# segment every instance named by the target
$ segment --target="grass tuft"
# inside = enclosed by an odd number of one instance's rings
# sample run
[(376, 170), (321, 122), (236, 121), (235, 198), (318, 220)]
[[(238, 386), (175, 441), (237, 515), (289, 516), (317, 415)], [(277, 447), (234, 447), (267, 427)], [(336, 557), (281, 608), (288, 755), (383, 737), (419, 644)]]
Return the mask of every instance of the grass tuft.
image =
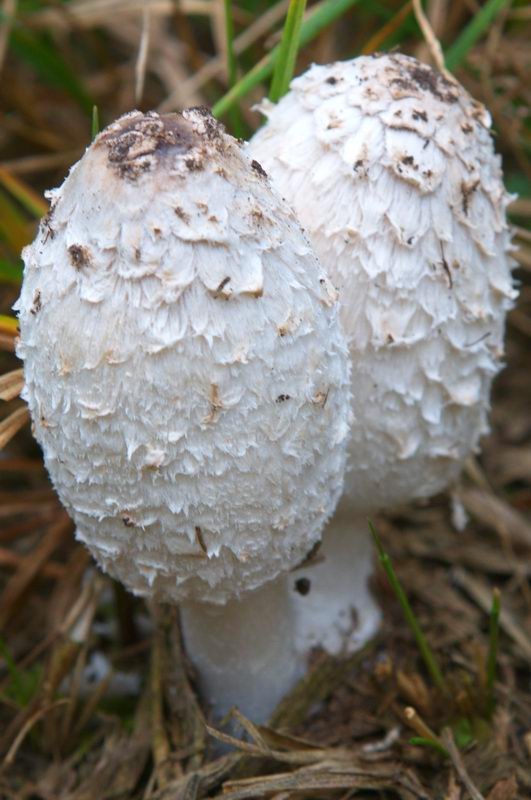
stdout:
[(396, 573), (389, 555), (385, 550), (372, 522), (368, 521), (371, 533), (377, 548), (380, 563), (384, 569), (391, 585), (400, 604), (407, 622), (414, 635), (418, 647), (427, 669), (435, 684), (442, 692), (447, 693), (448, 689), (444, 677), (433, 652), (418, 622)]

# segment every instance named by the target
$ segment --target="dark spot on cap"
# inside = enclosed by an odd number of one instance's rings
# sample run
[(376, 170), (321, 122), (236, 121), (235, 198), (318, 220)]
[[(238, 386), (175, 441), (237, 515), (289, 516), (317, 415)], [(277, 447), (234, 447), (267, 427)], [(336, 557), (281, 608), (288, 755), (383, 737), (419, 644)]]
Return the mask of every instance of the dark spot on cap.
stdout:
[(206, 555), (208, 554), (207, 548), (204, 540), (202, 530), (200, 526), (195, 526), (194, 530), (195, 534), (196, 541), (199, 546), (202, 553)]
[(76, 244), (72, 244), (68, 249), (72, 265), (79, 270), (89, 265), (91, 260), (89, 248)]
[(214, 298), (219, 298), (224, 297), (226, 300), (231, 295), (223, 292), (223, 291), (231, 281), (231, 276), (225, 276), (220, 282), (213, 294)]
[(266, 172), (258, 161), (252, 159), (251, 163), (251, 167), (261, 176), (267, 178), (267, 174)]
[(54, 238), (55, 232), (53, 228), (51, 223), (56, 209), (57, 202), (56, 200), (52, 202), (48, 211), (45, 215), (42, 220), (42, 224), (45, 229), (44, 242), (45, 244), (49, 238)]
[(179, 206), (176, 206), (174, 209), (175, 214), (184, 222), (187, 224), (190, 220), (190, 216)]
[(307, 578), (303, 577), (295, 580), (295, 589), (300, 595), (305, 596), (309, 594), (311, 587), (311, 581)]
[(470, 198), (479, 186), (479, 180), (475, 180), (475, 181), (468, 183), (464, 181), (461, 184), (462, 206), (463, 212), (466, 216), (468, 215)]
[(402, 158), (402, 162), (404, 165), (413, 166), (414, 164), (414, 160), (413, 156), (409, 155)]
[(416, 121), (420, 119), (421, 120), (425, 122), (429, 121), (428, 120), (428, 117), (426, 112), (424, 111), (414, 110), (412, 115), (414, 120)]
[(290, 396), (286, 394), (280, 394), (276, 399), (275, 403), (279, 404), (291, 399), (291, 396)]
[(456, 87), (442, 75), (430, 66), (424, 65), (417, 65), (410, 69), (410, 77), (421, 89), (431, 92), (434, 96), (443, 101), (449, 103), (453, 103), (457, 102), (457, 96)]
[[(207, 143), (222, 145), (224, 127), (214, 119), (206, 107), (200, 106), (183, 113), (172, 113), (160, 115), (156, 112), (133, 112), (121, 118), (107, 129), (97, 138), (94, 147), (107, 147), (109, 163), (116, 169), (121, 177), (134, 180), (153, 167), (155, 161), (170, 156), (188, 155), (186, 162), (187, 169), (196, 170), (203, 167), (205, 156), (201, 146)], [(192, 112), (203, 119), (199, 126), (193, 118)], [(192, 119), (186, 117), (189, 113)]]
[(331, 76), (326, 79), (326, 83), (333, 85), (337, 84), (338, 80), (336, 77), (332, 76)]
[(458, 100), (458, 91), (455, 85), (441, 74), (431, 67), (408, 59), (406, 63), (403, 58), (395, 58), (395, 63), (398, 67), (401, 73), (399, 77), (392, 79), (391, 83), (407, 91), (418, 89), (429, 92), (435, 97), (440, 100), (447, 103), (456, 103)]
[(128, 514), (124, 514), (122, 517), (122, 521), (125, 527), (134, 527), (135, 524), (133, 520)]
[(41, 293), (39, 289), (37, 289), (34, 294), (32, 306), (29, 312), (33, 315), (35, 315), (40, 311), (42, 307)]

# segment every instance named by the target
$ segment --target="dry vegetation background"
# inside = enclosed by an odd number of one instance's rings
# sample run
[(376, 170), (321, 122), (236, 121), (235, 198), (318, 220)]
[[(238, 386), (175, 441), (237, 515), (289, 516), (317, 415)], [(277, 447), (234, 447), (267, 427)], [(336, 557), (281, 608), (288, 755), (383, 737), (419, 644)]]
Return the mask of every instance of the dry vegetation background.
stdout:
[[(173, 613), (137, 602), (93, 568), (87, 552), (73, 541), (72, 526), (52, 491), (19, 398), (20, 374), (1, 380), (0, 441), (0, 721), (0, 799), (61, 800), (245, 798), (425, 798), (509, 800), (531, 796), (531, 364), (531, 217), (529, 5), (496, 0), (429, 0), (424, 7), (460, 81), (491, 109), (509, 188), (521, 195), (511, 206), (522, 294), (508, 321), (507, 367), (495, 384), (491, 435), (484, 441), (482, 454), (469, 464), (453, 499), (470, 517), (465, 531), (456, 532), (448, 495), (377, 522), (418, 619), (440, 661), (449, 688), (447, 695), (434, 687), (384, 574), (379, 572), (373, 585), (385, 609), (385, 627), (377, 641), (346, 663), (316, 655), (310, 675), (278, 711), (269, 728), (249, 729), (238, 751), (213, 759), (209, 734), (193, 691), (193, 677), (180, 652)], [(0, 314), (0, 373), (18, 369), (10, 308), (17, 295), (21, 272), (20, 248), (33, 237), (37, 217), (45, 211), (42, 190), (58, 185), (90, 140), (92, 107), (98, 105), (101, 126), (131, 108), (174, 110), (188, 105), (216, 103), (229, 86), (223, 0), (3, 0), (0, 13)], [(308, 2), (309, 12), (335, 6), (336, 21), (326, 25), (301, 51), (297, 67), (394, 47), (430, 61), (410, 1)], [(288, 2), (271, 0), (237, 0), (232, 3), (238, 73), (244, 76), (278, 41)], [(494, 713), (489, 714), (486, 669), (493, 587), (500, 587), (502, 600)], [(268, 89), (260, 83), (223, 119), (231, 131), (246, 137), (260, 122), (251, 107)], [(168, 674), (181, 690), (168, 693)]]

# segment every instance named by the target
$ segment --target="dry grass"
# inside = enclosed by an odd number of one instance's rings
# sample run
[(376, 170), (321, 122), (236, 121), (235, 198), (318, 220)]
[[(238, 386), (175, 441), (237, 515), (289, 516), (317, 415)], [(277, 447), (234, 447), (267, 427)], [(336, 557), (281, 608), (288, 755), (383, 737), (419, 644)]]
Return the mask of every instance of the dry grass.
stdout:
[[(470, 517), (461, 534), (453, 526), (450, 500), (445, 496), (379, 521), (379, 529), (427, 637), (443, 667), (450, 695), (434, 688), (423, 669), (417, 648), (383, 574), (378, 573), (374, 587), (385, 609), (385, 627), (377, 641), (346, 662), (316, 654), (310, 674), (276, 713), (270, 727), (257, 729), (241, 718), (242, 739), (235, 752), (214, 758), (212, 744), (219, 735), (207, 727), (193, 690), (193, 675), (181, 652), (175, 614), (134, 600), (93, 568), (85, 550), (73, 541), (71, 525), (51, 489), (18, 396), (20, 368), (12, 352), (15, 330), (0, 316), (0, 373), (1, 418), (0, 443), (23, 426), (0, 456), (0, 797), (9, 800), (195, 799), (380, 797), (509, 800), (531, 796), (531, 380), (529, 350), (531, 335), (531, 179), (528, 112), (530, 96), (529, 8), (508, 2), (466, 56), (457, 77), (491, 108), (510, 186), (523, 194), (512, 206), (522, 286), (519, 304), (508, 320), (507, 368), (495, 384), (491, 435), (485, 439), (481, 456), (469, 465), (453, 499)], [(222, 3), (215, 0), (72, 0), (66, 4), (4, 0), (0, 26), (0, 262), (3, 266), (0, 313), (7, 314), (17, 294), (18, 249), (32, 237), (42, 189), (58, 184), (89, 141), (91, 102), (98, 104), (103, 125), (131, 107), (172, 109), (192, 104), (214, 102), (228, 89)], [(413, 19), (413, 3), (358, 3), (339, 24), (326, 28), (299, 56), (299, 70), (313, 60), (325, 61), (391, 45), (429, 60), (430, 53)], [(242, 73), (247, 71), (279, 40), (278, 27), (288, 3), (235, 2), (235, 50)], [(444, 47), (452, 45), (480, 7), (476, 0), (428, 0), (424, 9)], [(494, 586), (501, 588), (502, 608), (495, 713), (489, 719), (486, 662), (489, 639), (489, 613)], [(259, 123), (250, 106), (264, 91), (259, 86), (241, 104), (241, 122), (248, 133)], [(432, 740), (438, 747), (410, 743), (412, 737)]]

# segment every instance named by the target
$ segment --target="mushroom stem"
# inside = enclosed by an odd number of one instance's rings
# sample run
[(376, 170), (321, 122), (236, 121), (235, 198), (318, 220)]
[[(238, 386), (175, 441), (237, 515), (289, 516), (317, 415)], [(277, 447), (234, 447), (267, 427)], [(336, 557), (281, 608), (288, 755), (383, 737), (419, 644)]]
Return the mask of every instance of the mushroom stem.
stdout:
[(293, 573), (297, 586), (304, 580), (305, 594), (293, 592), (293, 603), (296, 615), (296, 646), (300, 653), (307, 653), (314, 647), (321, 647), (333, 655), (351, 653), (361, 648), (378, 630), (381, 618), (381, 612), (370, 591), (368, 581), (374, 570), (373, 545), (366, 517), (349, 515), (347, 504), (343, 503), (325, 531), (319, 555), (315, 562)]
[(199, 691), (212, 709), (214, 719), (219, 722), (234, 705), (254, 723), (263, 723), (268, 719), (278, 703), (304, 673), (306, 662), (305, 656), (296, 652), (294, 641), (295, 610), (290, 603), (290, 586), (284, 575), (260, 588), (222, 606), (199, 602), (187, 602), (181, 605), (181, 623), (186, 650), (199, 675)]

